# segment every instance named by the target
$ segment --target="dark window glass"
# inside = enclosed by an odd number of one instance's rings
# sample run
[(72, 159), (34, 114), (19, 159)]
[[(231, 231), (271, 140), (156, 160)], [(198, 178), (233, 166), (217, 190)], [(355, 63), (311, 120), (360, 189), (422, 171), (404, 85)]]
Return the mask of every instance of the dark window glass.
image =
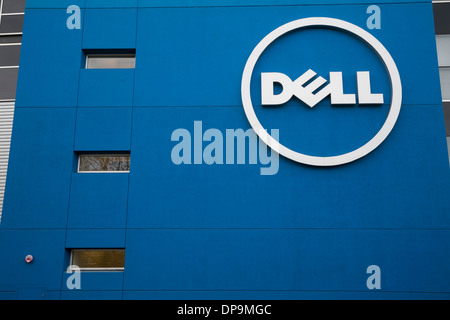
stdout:
[(24, 15), (15, 15), (7, 16), (3, 15), (1, 19), (0, 29), (0, 33), (22, 33)]
[(5, 35), (1, 36), (0, 34), (0, 44), (11, 43), (21, 43), (22, 39), (22, 36), (18, 35)]
[(444, 115), (446, 131), (446, 134), (449, 138), (450, 136), (450, 102), (445, 102), (443, 103), (444, 111)]
[(26, 0), (3, 0), (3, 13), (17, 13), (24, 12), (25, 10), (25, 6)]
[(115, 155), (109, 154), (79, 154), (79, 166), (78, 171), (81, 172), (128, 172), (130, 169), (130, 154), (119, 154)]
[(450, 3), (434, 3), (433, 6), (434, 19), (435, 27), (435, 33), (439, 35), (440, 34), (450, 34)]
[(0, 69), (0, 100), (8, 100), (15, 99), (18, 74), (18, 68), (8, 68), (6, 69)]
[(123, 270), (124, 266), (125, 258), (125, 249), (75, 249), (71, 252), (72, 254), (71, 265), (79, 267), (81, 269), (116, 269)]
[(9, 45), (5, 45), (7, 46), (0, 46), (0, 66), (19, 66), (20, 55), (20, 51), (21, 47), (20, 45), (15, 46)]

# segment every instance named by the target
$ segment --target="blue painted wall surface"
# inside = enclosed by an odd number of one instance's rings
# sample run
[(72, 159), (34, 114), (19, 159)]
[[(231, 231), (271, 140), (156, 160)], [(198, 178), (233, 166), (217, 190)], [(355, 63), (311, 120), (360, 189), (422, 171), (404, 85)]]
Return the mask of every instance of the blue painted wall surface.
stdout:
[[(390, 136), (374, 151), (356, 162), (332, 168), (318, 168), (298, 164), (281, 157), (277, 175), (260, 176), (261, 164), (229, 165), (174, 165), (171, 159), (172, 131), (182, 127), (194, 133), (194, 121), (202, 121), (203, 130), (250, 129), (242, 107), (240, 92), (242, 70), (252, 50), (263, 37), (282, 24), (301, 18), (320, 16), (342, 19), (366, 29), (368, 3), (348, 1), (175, 1), (27, 0), (20, 71), (6, 193), (0, 232), (0, 299), (196, 299), (450, 299), (450, 223), (449, 172), (431, 3), (416, 1), (377, 1), (382, 13), (382, 29), (368, 31), (381, 41), (394, 58), (402, 78), (403, 98), (401, 114)], [(349, 93), (356, 90), (355, 72), (367, 66), (374, 74), (373, 88), (390, 97), (390, 85), (375, 55), (353, 38), (338, 31), (316, 30), (291, 35), (272, 45), (259, 62), (255, 75), (268, 70), (287, 73), (293, 80), (310, 67), (327, 78), (327, 71), (343, 71)], [(314, 109), (320, 122), (300, 122), (306, 109), (292, 101), (285, 106), (257, 111), (268, 127), (280, 129), (280, 140), (313, 153), (338, 152), (359, 143), (375, 132), (389, 105), (358, 111), (359, 106), (330, 109), (328, 98)], [(125, 272), (82, 273), (82, 290), (68, 290), (66, 284), (70, 248), (126, 248)], [(76, 174), (76, 151), (131, 151), (131, 170), (129, 174)], [(136, 49), (136, 70), (85, 70), (83, 50), (107, 48)], [(299, 139), (303, 135), (326, 128), (339, 136), (340, 143), (317, 149), (322, 139)], [(81, 8), (82, 30), (66, 29), (67, 7), (75, 4)], [(369, 290), (366, 285), (368, 265), (381, 267), (381, 290)], [(343, 134), (338, 122), (357, 114), (361, 119), (348, 127), (352, 134)], [(23, 261), (28, 253), (36, 258), (30, 265)], [(257, 77), (251, 93), (258, 97)], [(326, 41), (327, 49), (320, 51), (321, 39)], [(291, 59), (301, 53), (302, 59)]]

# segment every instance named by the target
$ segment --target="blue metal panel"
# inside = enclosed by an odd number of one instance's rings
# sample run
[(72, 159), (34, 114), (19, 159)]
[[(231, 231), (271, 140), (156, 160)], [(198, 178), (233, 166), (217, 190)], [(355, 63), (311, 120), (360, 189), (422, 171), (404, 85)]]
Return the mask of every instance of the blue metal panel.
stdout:
[(17, 297), (16, 295), (17, 300), (44, 300), (46, 295), (46, 291), (44, 287), (19, 287), (17, 290)]
[(444, 293), (428, 293), (406, 292), (349, 292), (341, 291), (337, 292), (331, 291), (247, 291), (239, 290), (235, 291), (123, 291), (123, 299), (130, 300), (449, 300), (450, 294)]
[(16, 108), (15, 113), (7, 180), (2, 221), (2, 227), (13, 228), (66, 228), (71, 173), (73, 168), (73, 147), (75, 120), (75, 108)]
[(131, 108), (78, 108), (77, 115), (75, 142), (74, 151), (129, 151), (131, 139), (131, 116), (132, 112)]
[(124, 229), (67, 229), (66, 240), (65, 244), (66, 248), (111, 248), (124, 248), (125, 244), (126, 230)]
[[(278, 6), (313, 5), (318, 5), (327, 4), (332, 5), (336, 4), (339, 5), (344, 3), (347, 4), (361, 4), (361, 3), (369, 5), (375, 4), (392, 3), (408, 3), (425, 2), (422, 0), (398, 0), (400, 1), (392, 0), (379, 0), (375, 2), (356, 0), (348, 0), (344, 1), (334, 0), (284, 0), (275, 2), (272, 0), (231, 0), (233, 1), (225, 0), (175, 0), (170, 2), (163, 0), (139, 0), (139, 7), (150, 7), (154, 8), (161, 7), (187, 7), (210, 6), (226, 7), (227, 6)], [(86, 0), (89, 1), (108, 1), (106, 0)]]
[(138, 5), (139, 0), (86, 0), (86, 8), (136, 8)]
[[(64, 229), (54, 230), (49, 229), (27, 230), (2, 230), (0, 232), (0, 242), (7, 245), (2, 246), (2, 262), (0, 265), (0, 291), (14, 291), (20, 287), (24, 288), (37, 287), (44, 288), (47, 290), (61, 290), (61, 273), (64, 268), (63, 262), (65, 231)], [(28, 264), (25, 261), (25, 257), (30, 254), (33, 256), (34, 260)]]
[[(95, 272), (80, 272), (80, 283), (82, 291), (117, 291), (121, 292), (123, 285), (123, 272), (118, 271), (108, 272), (104, 272), (99, 271)], [(63, 290), (62, 294), (66, 296), (69, 291), (75, 292), (78, 290), (68, 289), (65, 285), (69, 276), (70, 276), (74, 273), (63, 273)]]
[(128, 188), (128, 173), (116, 173), (112, 174), (104, 173), (74, 173), (72, 178), (68, 224), (68, 228), (125, 228), (126, 223)]
[[(124, 290), (208, 290), (307, 291), (311, 290), (332, 291), (366, 291), (366, 269), (369, 265), (377, 264), (383, 272), (382, 291), (427, 292), (446, 292), (450, 284), (450, 279), (444, 276), (448, 269), (442, 262), (450, 248), (447, 240), (450, 235), (448, 230), (366, 230), (344, 229), (272, 229), (161, 230), (129, 230), (127, 236), (127, 247), (141, 246), (146, 248), (147, 256), (140, 252), (129, 250), (126, 260), (124, 286)], [(439, 247), (434, 245), (441, 242)]]
[(73, 107), (77, 106), (79, 73), (83, 55), (81, 49), (82, 34), (81, 30), (69, 30), (66, 25), (66, 20), (69, 16), (64, 9), (55, 10), (45, 9), (26, 9), (27, 18), (24, 23), (21, 56), (16, 101), (16, 107)]
[(284, 5), (288, 6), (305, 5), (338, 4), (368, 4), (366, 5), (389, 3), (409, 3), (426, 2), (423, 0), (379, 0), (375, 2), (355, 0), (338, 1), (334, 0), (287, 0), (277, 1), (275, 5), (273, 0), (185, 0), (173, 0), (169, 1), (165, 0), (73, 0), (28, 0), (26, 4), (27, 8), (66, 8), (71, 5), (77, 5), (81, 7), (94, 8), (112, 8), (147, 7), (153, 8), (164, 7), (182, 7), (217, 6), (221, 7), (232, 6), (265, 6)]
[[(260, 168), (267, 166), (260, 163), (249, 165), (205, 165), (174, 165), (171, 160), (171, 150), (178, 142), (170, 141), (171, 133), (179, 127), (191, 131), (192, 149), (194, 148), (194, 121), (202, 120), (204, 133), (209, 128), (219, 128), (223, 133), (227, 129), (242, 128), (246, 130), (248, 126), (240, 108), (135, 108), (133, 123), (133, 168), (130, 175), (129, 212), (128, 227), (187, 227), (223, 227), (227, 228), (240, 227), (279, 228), (302, 227), (334, 227), (387, 228), (408, 227), (413, 228), (430, 227), (445, 228), (450, 225), (449, 204), (447, 193), (449, 173), (442, 120), (442, 106), (411, 106), (402, 111), (402, 116), (393, 133), (381, 146), (368, 156), (353, 163), (330, 169), (323, 169), (296, 164), (281, 157), (278, 174), (271, 176), (260, 176)], [(418, 150), (427, 150), (419, 155)], [(202, 142), (204, 148), (209, 142)]]
[(121, 107), (132, 106), (133, 102), (133, 89), (134, 69), (82, 69), (80, 74), (79, 95), (78, 107)]
[[(366, 29), (367, 6), (359, 5), (350, 6), (324, 6), (319, 9), (314, 6), (276, 7), (179, 8), (143, 9), (139, 10), (137, 49), (138, 54), (137, 61), (139, 67), (136, 72), (135, 106), (241, 106), (240, 85), (243, 68), (251, 52), (258, 42), (271, 31), (285, 23), (301, 18), (319, 16), (342, 19)], [(435, 104), (440, 103), (439, 79), (434, 38), (425, 35), (432, 33), (434, 28), (431, 4), (407, 5), (380, 5), (383, 15), (383, 29), (369, 31), (382, 42), (398, 64), (404, 89), (404, 104)], [(310, 50), (309, 38), (299, 43), (297, 37), (297, 50), (291, 47), (286, 51), (293, 54), (299, 50), (305, 53), (307, 58), (313, 58), (314, 64), (305, 59), (304, 64), (316, 69), (326, 62), (326, 58), (341, 57), (343, 64), (338, 66), (350, 72), (355, 62), (370, 65), (370, 56), (358, 56), (358, 60), (352, 59), (356, 46), (347, 49), (339, 55), (333, 55), (335, 48), (340, 48), (342, 37), (328, 38), (328, 50), (316, 57), (318, 51)], [(275, 57), (288, 47), (276, 44), (270, 46), (275, 48), (267, 53), (270, 59), (275, 58), (270, 54), (275, 50)], [(279, 69), (292, 69), (292, 60), (281, 60), (277, 60)], [(428, 74), (430, 81), (420, 82), (421, 90), (416, 90), (418, 81), (424, 74)], [(415, 52), (414, 58), (404, 52)], [(420, 25), (410, 23), (421, 19)], [(403, 41), (397, 41), (400, 34)], [(424, 41), (417, 41), (419, 36)], [(293, 70), (294, 74), (301, 71)], [(402, 14), (398, 15), (400, 9)]]
[(136, 29), (137, 9), (125, 9), (123, 8), (119, 10), (115, 9), (89, 9), (85, 10), (84, 28), (83, 35), (83, 49), (134, 49), (136, 41)]
[(84, 8), (86, 0), (27, 0), (26, 3), (26, 9), (32, 9), (36, 8), (40, 9), (45, 8), (58, 8), (65, 9), (72, 5), (76, 5), (80, 7), (80, 8)]
[(17, 295), (16, 291), (0, 291), (0, 300), (4, 301), (7, 300), (17, 300)]
[(64, 300), (122, 300), (122, 291), (97, 291), (99, 290), (91, 291), (78, 290), (76, 291), (63, 291), (61, 294), (61, 299)]

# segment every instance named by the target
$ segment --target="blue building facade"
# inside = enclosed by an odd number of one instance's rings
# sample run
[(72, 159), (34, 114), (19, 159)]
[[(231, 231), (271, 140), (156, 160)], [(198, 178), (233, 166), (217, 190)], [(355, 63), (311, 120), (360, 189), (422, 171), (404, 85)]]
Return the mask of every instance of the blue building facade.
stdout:
[[(27, 0), (12, 141), (0, 235), (0, 299), (450, 299), (450, 179), (431, 2), (404, 0), (367, 2), (355, 1), (245, 0), (237, 1), (79, 0)], [(401, 110), (389, 134), (371, 152), (345, 164), (325, 166), (300, 163), (267, 148), (260, 141), (255, 161), (248, 138), (243, 159), (238, 144), (230, 146), (230, 130), (253, 128), (243, 107), (243, 71), (254, 49), (268, 34), (287, 23), (313, 17), (326, 17), (349, 23), (377, 39), (392, 57), (401, 79), (401, 88), (392, 84), (392, 77), (376, 51), (350, 32), (321, 26), (291, 30), (275, 40), (261, 54), (252, 72), (250, 90), (255, 113), (263, 127), (289, 149), (324, 159), (356, 150), (382, 130), (390, 113), (395, 90), (402, 89)], [(262, 73), (282, 73), (293, 81), (310, 69), (329, 81), (331, 72), (342, 73), (343, 92), (359, 98), (363, 86), (357, 82), (357, 72), (370, 72), (371, 93), (383, 93), (383, 104), (333, 104), (329, 95), (311, 108), (295, 97), (278, 106), (262, 106)], [(67, 287), (71, 249), (125, 249), (124, 271), (81, 272), (81, 289)], [(78, 155), (91, 152), (130, 153), (130, 170), (126, 173), (79, 173)], [(136, 66), (130, 69), (86, 69), (86, 56), (91, 52), (115, 52), (135, 52)], [(80, 28), (69, 28), (67, 22), (73, 13), (66, 8), (74, 5), (80, 8)], [(380, 288), (370, 288), (368, 266), (378, 266)], [(380, 26), (371, 25), (372, 4), (379, 8)], [(275, 88), (275, 95), (289, 89), (287, 85)], [(31, 264), (23, 260), (30, 253), (35, 258)]]

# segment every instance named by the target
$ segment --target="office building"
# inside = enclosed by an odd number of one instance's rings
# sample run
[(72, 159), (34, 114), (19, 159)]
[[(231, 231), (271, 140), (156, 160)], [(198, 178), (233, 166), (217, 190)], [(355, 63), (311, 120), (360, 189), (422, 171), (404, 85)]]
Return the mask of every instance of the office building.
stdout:
[(444, 20), (447, 4), (408, 0), (380, 0), (375, 3), (295, 0), (185, 1), (135, 0), (27, 0), (4, 204), (0, 227), (0, 299), (448, 299), (450, 295), (450, 233), (449, 162), (444, 111), (448, 115), (447, 33)]

